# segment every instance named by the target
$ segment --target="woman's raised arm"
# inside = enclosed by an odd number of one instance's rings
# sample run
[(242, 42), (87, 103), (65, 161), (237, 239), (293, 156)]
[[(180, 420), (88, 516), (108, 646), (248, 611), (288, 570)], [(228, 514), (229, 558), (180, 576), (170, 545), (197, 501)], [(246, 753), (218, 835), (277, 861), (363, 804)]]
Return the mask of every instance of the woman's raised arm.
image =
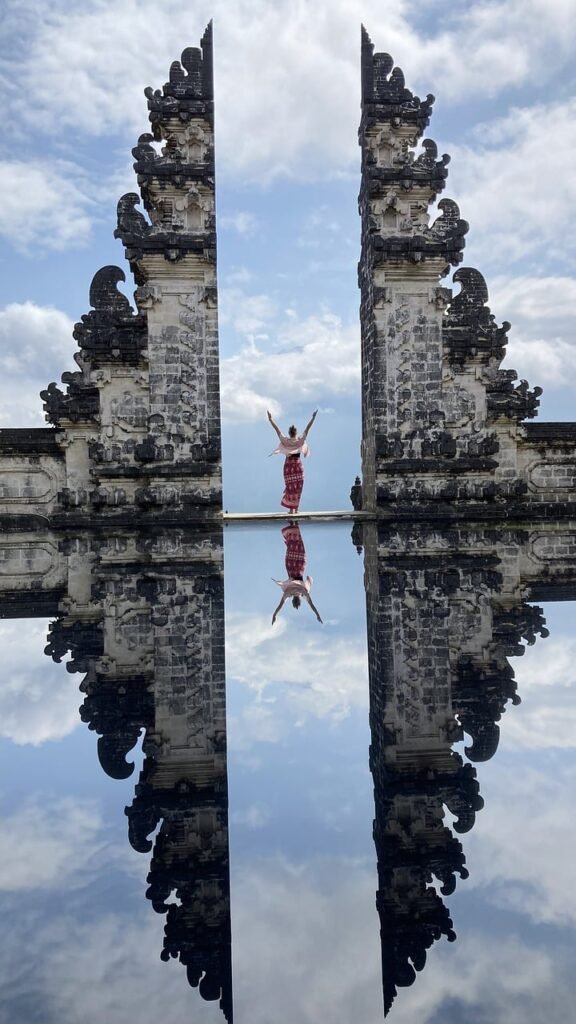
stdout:
[(282, 435), (280, 430), (276, 423), (275, 423), (269, 410), (267, 410), (267, 416), (270, 423), (273, 428), (276, 432), (280, 440), (282, 439)]
[(308, 594), (306, 598), (317, 619), (321, 624), (323, 621), (309, 594)]
[(316, 409), (312, 415), (312, 416), (303, 433), (303, 438), (307, 437), (308, 433), (312, 426), (314, 422), (318, 412)]
[(281, 599), (273, 614), (272, 619), (272, 626), (275, 622), (278, 614), (282, 608), (286, 600), (286, 595), (284, 594)]

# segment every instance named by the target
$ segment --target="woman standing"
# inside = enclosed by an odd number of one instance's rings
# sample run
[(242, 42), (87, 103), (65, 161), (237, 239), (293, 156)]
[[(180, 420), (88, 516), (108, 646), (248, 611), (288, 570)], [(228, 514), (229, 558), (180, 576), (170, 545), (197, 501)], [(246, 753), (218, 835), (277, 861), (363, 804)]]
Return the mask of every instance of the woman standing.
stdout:
[(285, 488), (280, 504), (292, 513), (298, 512), (304, 479), (303, 468), (301, 461), (301, 456), (307, 457), (309, 450), (306, 439), (317, 415), (317, 409), (313, 414), (303, 433), (298, 435), (295, 425), (289, 426), (288, 435), (283, 435), (279, 428), (273, 419), (271, 413), (267, 411), (268, 420), (277, 434), (280, 442), (279, 446), (271, 454), (285, 454), (284, 473), (284, 480)]

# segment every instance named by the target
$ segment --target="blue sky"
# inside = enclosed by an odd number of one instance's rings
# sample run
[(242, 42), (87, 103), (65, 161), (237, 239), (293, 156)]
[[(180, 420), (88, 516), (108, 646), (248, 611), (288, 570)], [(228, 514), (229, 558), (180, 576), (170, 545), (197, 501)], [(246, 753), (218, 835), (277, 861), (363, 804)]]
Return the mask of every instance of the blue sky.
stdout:
[(347, 508), (350, 484), (359, 468), (358, 217), (359, 24), (364, 21), (378, 50), (390, 50), (414, 91), (438, 97), (428, 134), (452, 157), (446, 195), (457, 200), (470, 226), (464, 261), (485, 273), (495, 316), (513, 322), (508, 363), (544, 391), (541, 419), (572, 419), (576, 376), (574, 244), (576, 129), (575, 71), (576, 3), (572, 0), (493, 0), (481, 3), (411, 2), (213, 0), (211, 4), (113, 0), (74, 5), (57, 0), (6, 0), (0, 68), (6, 153), (0, 164), (2, 257), (0, 291), (0, 425), (42, 424), (39, 390), (69, 367), (74, 349), (70, 326), (88, 309), (88, 289), (93, 272), (106, 263), (124, 264), (121, 245), (113, 239), (117, 198), (135, 186), (130, 150), (148, 123), (143, 87), (161, 85), (184, 45), (196, 45), (210, 16), (215, 22), (217, 196), (226, 508), (276, 508), (280, 494), (280, 463), (266, 458), (275, 441), (264, 416), (269, 404), (283, 425), (304, 423), (315, 406), (323, 410), (314, 428), (303, 507)]

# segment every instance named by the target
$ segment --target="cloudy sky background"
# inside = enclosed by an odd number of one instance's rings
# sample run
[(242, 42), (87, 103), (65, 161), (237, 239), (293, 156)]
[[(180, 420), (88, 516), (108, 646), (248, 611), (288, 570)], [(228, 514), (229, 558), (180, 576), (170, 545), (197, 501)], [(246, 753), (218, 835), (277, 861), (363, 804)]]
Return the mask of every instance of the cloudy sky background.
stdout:
[[(303, 422), (317, 405), (323, 410), (314, 429), (305, 493), (307, 507), (346, 507), (349, 487), (359, 467), (358, 248), (359, 22), (364, 21), (378, 49), (391, 51), (413, 90), (438, 96), (429, 134), (452, 159), (446, 195), (456, 199), (471, 227), (463, 261), (485, 273), (495, 316), (513, 322), (508, 363), (544, 390), (541, 419), (573, 419), (576, 381), (574, 212), (576, 3), (572, 0), (487, 2), (315, 0), (215, 0), (209, 3), (89, 0), (80, 7), (55, 0), (5, 0), (0, 72), (5, 137), (0, 212), (0, 426), (42, 425), (39, 391), (73, 364), (72, 324), (88, 309), (89, 282), (100, 265), (123, 262), (122, 247), (113, 239), (116, 199), (134, 186), (130, 149), (147, 126), (144, 86), (160, 86), (184, 45), (196, 45), (210, 16), (215, 21), (219, 269), (226, 506), (237, 509), (277, 507), (281, 465), (265, 458), (274, 442), (263, 412), (269, 403), (283, 422)], [(284, 609), (273, 630), (270, 623), (284, 552), (279, 530), (254, 536), (226, 533), (235, 992), (238, 1021), (268, 1024), (282, 1006), (295, 1024), (381, 1020), (368, 732), (362, 567), (345, 531), (311, 529), (304, 533), (322, 629), (307, 610)], [(46, 623), (0, 623), (0, 650), (4, 669), (0, 700), (0, 893), (4, 928), (0, 937), (0, 1022), (47, 1021), (105, 1020), (182, 1023), (196, 1006), (178, 965), (158, 963), (163, 923), (144, 898), (147, 859), (128, 850), (124, 812), (135, 783), (109, 781), (97, 763), (94, 735), (77, 721), (79, 679), (43, 656)], [(478, 771), (486, 805), (465, 845), (471, 877), (449, 901), (458, 936), (456, 945), (438, 944), (421, 979), (397, 1001), (395, 1024), (541, 1024), (542, 1019), (569, 1019), (574, 1000), (574, 752), (576, 732), (574, 612), (567, 606), (546, 608), (551, 635), (515, 663), (523, 705), (506, 712), (498, 754)], [(202, 1022), (218, 1020), (204, 1004)]]
[(358, 214), (359, 24), (366, 23), (378, 50), (390, 50), (413, 90), (438, 96), (429, 134), (452, 159), (446, 195), (456, 199), (471, 226), (464, 261), (485, 273), (496, 317), (513, 322), (508, 362), (533, 384), (545, 386), (540, 418), (572, 419), (576, 377), (574, 241), (576, 130), (575, 89), (576, 0), (489, 0), (485, 2), (334, 0), (213, 0), (209, 3), (91, 0), (79, 7), (59, 0), (6, 0), (0, 70), (6, 148), (0, 162), (2, 259), (0, 291), (0, 425), (42, 424), (38, 391), (72, 364), (71, 326), (87, 309), (89, 282), (100, 265), (123, 262), (122, 245), (113, 239), (117, 197), (135, 187), (130, 149), (148, 125), (144, 86), (161, 86), (184, 44), (197, 44), (206, 23), (213, 16), (215, 36), (217, 191), (226, 507), (238, 509), (277, 507), (279, 485), (277, 460), (265, 460), (274, 439), (264, 418), (267, 404), (276, 410), (282, 424), (301, 422), (319, 405), (305, 495), (308, 507), (346, 507), (349, 487), (359, 467)]

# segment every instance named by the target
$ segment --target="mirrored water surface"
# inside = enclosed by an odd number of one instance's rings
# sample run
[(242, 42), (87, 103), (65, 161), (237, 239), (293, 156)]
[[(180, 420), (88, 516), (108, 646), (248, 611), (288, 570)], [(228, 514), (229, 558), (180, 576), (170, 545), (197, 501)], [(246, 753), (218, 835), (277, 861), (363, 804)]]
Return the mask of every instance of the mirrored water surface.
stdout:
[(351, 523), (195, 525), (185, 532), (35, 538), (32, 546), (51, 555), (42, 573), (32, 552), (18, 569), (6, 558), (0, 575), (2, 684), (0, 688), (1, 846), (0, 1022), (183, 1021), (380, 1021), (465, 1024), (571, 1019), (575, 934), (573, 835), (576, 640), (571, 587), (541, 580), (534, 558), (521, 560), (522, 540), (493, 530), (476, 536), (370, 525), (350, 535)]

